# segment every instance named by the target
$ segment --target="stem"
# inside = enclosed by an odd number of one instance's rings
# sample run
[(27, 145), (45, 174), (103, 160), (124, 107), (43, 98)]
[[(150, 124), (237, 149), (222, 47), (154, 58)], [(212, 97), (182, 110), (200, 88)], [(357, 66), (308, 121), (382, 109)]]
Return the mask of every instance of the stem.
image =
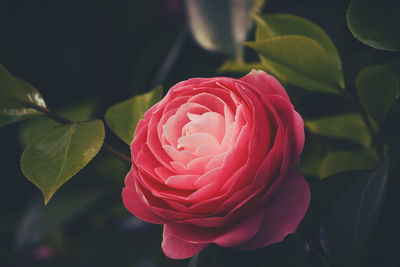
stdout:
[(152, 83), (151, 88), (153, 88), (161, 84), (162, 84), (165, 79), (165, 78), (172, 68), (178, 58), (179, 55), (187, 38), (186, 39), (187, 31), (186, 27), (183, 27), (178, 34), (168, 53), (156, 75)]
[(371, 137), (373, 145), (376, 151), (378, 157), (382, 160), (383, 158), (383, 149), (382, 144), (379, 137), (375, 132), (373, 127), (365, 111), (359, 101), (350, 93), (341, 89), (339, 89), (339, 90), (347, 101), (357, 109), (357, 111), (361, 116), (363, 120), (368, 132)]
[[(71, 124), (75, 122), (73, 122), (59, 114), (53, 111), (46, 107), (42, 107), (34, 104), (33, 103), (29, 103), (30, 107), (35, 109), (46, 114), (47, 116), (56, 121), (62, 124)], [(119, 159), (126, 162), (130, 164), (131, 162), (130, 158), (124, 154), (116, 150), (116, 149), (104, 142), (102, 147)]]

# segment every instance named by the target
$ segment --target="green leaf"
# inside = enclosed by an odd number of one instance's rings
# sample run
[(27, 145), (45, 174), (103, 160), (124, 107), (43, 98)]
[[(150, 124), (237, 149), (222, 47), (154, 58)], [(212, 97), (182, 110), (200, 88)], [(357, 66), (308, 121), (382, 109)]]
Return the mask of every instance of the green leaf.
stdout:
[(91, 161), (101, 149), (104, 139), (105, 132), (103, 123), (99, 120), (91, 121), (60, 126), (37, 135), (26, 147), (21, 158), (21, 168), (25, 176), (41, 190), (43, 194), (45, 205), (50, 199), (57, 190), (67, 181)]
[(364, 150), (358, 151), (343, 151), (329, 152), (323, 160), (321, 165), (320, 174), (321, 178), (324, 178), (340, 172), (355, 170), (366, 170), (375, 169), (379, 165), (379, 161), (377, 157), (373, 154), (369, 152)]
[(263, 70), (263, 65), (260, 63), (254, 62), (248, 63), (240, 61), (234, 60), (228, 60), (223, 63), (223, 65), (219, 67), (218, 72), (227, 73), (225, 72), (239, 73), (243, 73), (247, 74), (248, 73), (252, 70), (254, 69)]
[(367, 45), (378, 49), (396, 51), (400, 51), (400, 33), (399, 35), (400, 23), (399, 17), (400, 11), (400, 1), (396, 0), (388, 0), (384, 1), (378, 0), (352, 0), (347, 10), (347, 23), (350, 30), (355, 37), (362, 42)]
[(30, 117), (43, 114), (30, 107), (31, 103), (42, 107), (46, 107), (44, 100), (37, 90), (31, 85), (24, 81), (11, 75), (1, 64), (0, 67), (0, 126), (6, 125), (23, 120)]
[(253, 42), (244, 43), (259, 53), (263, 67), (283, 81), (291, 83), (304, 89), (320, 92), (336, 94), (344, 87), (342, 71), (338, 68), (336, 60), (332, 59), (324, 48), (316, 41), (307, 37), (295, 35), (288, 35), (286, 36), (279, 36)]
[(375, 66), (372, 66), (365, 68), (358, 74), (356, 82), (357, 92), (359, 98), (364, 108), (375, 121), (378, 125), (382, 125), (388, 111), (394, 102), (400, 91), (400, 75), (396, 75), (396, 73), (391, 70), (389, 66), (383, 65), (379, 65)]
[[(52, 128), (61, 124), (45, 116), (34, 118), (22, 124), (19, 133), (21, 139), (24, 144), (27, 144), (34, 137), (38, 134), (47, 131)], [(71, 121), (76, 122), (89, 120), (94, 115), (95, 109), (95, 103), (90, 102), (83, 103), (77, 104), (63, 108), (62, 108), (56, 112), (60, 114)]]
[(251, 27), (251, 13), (259, 11), (264, 4), (264, 0), (245, 0), (241, 1), (231, 0), (221, 0), (217, 1), (211, 0), (204, 0), (200, 1), (194, 0), (188, 0), (186, 3), (188, 18), (191, 31), (196, 41), (204, 48), (208, 50), (224, 52), (230, 54), (235, 54), (240, 48), (243, 41), (245, 41), (247, 34)]
[(371, 140), (370, 136), (362, 119), (360, 115), (356, 113), (347, 114), (339, 115), (323, 118), (307, 120), (305, 122), (306, 127), (312, 132), (319, 135), (336, 138), (344, 139), (356, 142), (368, 147), (371, 145)]
[(105, 116), (105, 122), (117, 136), (121, 138), (125, 143), (130, 144), (133, 138), (137, 123), (142, 119), (144, 114), (149, 108), (160, 100), (162, 96), (162, 86), (158, 86), (146, 94), (135, 96), (129, 99), (114, 105), (107, 110)]
[(305, 142), (303, 151), (300, 162), (297, 166), (297, 168), (302, 174), (308, 178), (320, 178), (320, 168), (325, 151), (322, 148), (319, 138), (311, 135), (308, 135)]
[[(311, 186), (312, 198), (314, 203), (318, 202), (317, 206), (325, 208), (319, 210), (323, 212), (321, 223), (319, 230), (319, 238), (323, 251), (333, 264), (333, 266), (359, 266), (362, 256), (365, 251), (368, 239), (378, 216), (380, 212), (386, 189), (389, 165), (386, 160), (376, 171), (370, 171), (346, 172), (331, 176)], [(312, 211), (316, 211), (314, 204), (311, 204)]]
[(255, 16), (257, 22), (256, 35), (256, 41), (267, 39), (272, 37), (276, 37), (290, 35), (298, 35), (310, 38), (319, 43), (334, 63), (335, 61), (337, 69), (341, 71), (341, 65), (340, 58), (335, 46), (329, 36), (316, 24), (304, 18), (288, 14), (271, 14), (267, 15)]

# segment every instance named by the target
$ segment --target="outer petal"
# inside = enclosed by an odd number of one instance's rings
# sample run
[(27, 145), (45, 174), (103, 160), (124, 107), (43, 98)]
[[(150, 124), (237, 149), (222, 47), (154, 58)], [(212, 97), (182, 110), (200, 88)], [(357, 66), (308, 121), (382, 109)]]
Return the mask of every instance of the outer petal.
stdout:
[(267, 204), (264, 211), (264, 220), (260, 230), (253, 239), (235, 248), (245, 250), (252, 250), (267, 246), (268, 245), (282, 241), (288, 234), (295, 232), (306, 212), (310, 201), (310, 190), (307, 181), (294, 169), (288, 176), (274, 196)]
[(231, 247), (244, 242), (251, 239), (258, 231), (262, 225), (263, 219), (263, 212), (255, 212), (246, 219), (241, 222), (235, 227), (226, 233), (216, 239), (214, 242), (219, 245), (223, 247)]
[(135, 183), (134, 178), (136, 172), (133, 167), (128, 173), (125, 180), (126, 187), (123, 190), (122, 194), (123, 202), (125, 206), (129, 211), (140, 219), (147, 222), (158, 224), (162, 224), (166, 222), (166, 220), (160, 217), (150, 210), (139, 196), (137, 192)]
[(264, 216), (264, 211), (261, 210), (252, 214), (238, 223), (232, 225), (219, 227), (203, 227), (187, 224), (169, 224), (163, 229), (168, 229), (172, 234), (178, 238), (187, 242), (193, 242), (205, 244), (210, 243), (216, 243), (221, 246), (226, 247), (232, 247), (247, 241), (256, 235), (262, 224)]
[(287, 94), (285, 89), (282, 86), (277, 79), (261, 70), (255, 70), (253, 69), (250, 73), (239, 79), (242, 81), (251, 85), (263, 96), (274, 94), (280, 95), (288, 100), (289, 100), (289, 98)]
[(208, 246), (208, 244), (199, 244), (187, 242), (178, 239), (173, 235), (169, 229), (168, 225), (164, 225), (163, 240), (161, 246), (163, 251), (165, 255), (173, 259), (183, 259), (191, 257), (198, 253), (202, 250)]

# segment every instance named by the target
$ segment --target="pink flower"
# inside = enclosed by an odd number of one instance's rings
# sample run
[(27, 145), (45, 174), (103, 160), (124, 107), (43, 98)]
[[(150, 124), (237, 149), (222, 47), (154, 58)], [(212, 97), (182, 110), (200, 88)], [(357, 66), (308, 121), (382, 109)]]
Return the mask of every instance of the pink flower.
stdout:
[(192, 257), (211, 243), (243, 250), (253, 250), (281, 241), (289, 234), (294, 232), (304, 216), (310, 201), (309, 185), (295, 168), (304, 145), (304, 126), (302, 118), (294, 109), (284, 89), (276, 79), (262, 71), (253, 71), (240, 79), (223, 77), (190, 79), (173, 86), (162, 100), (148, 110), (138, 125), (131, 145), (132, 167), (126, 178), (122, 195), (124, 204), (130, 212), (144, 221), (164, 225), (162, 247), (166, 256), (177, 259)]

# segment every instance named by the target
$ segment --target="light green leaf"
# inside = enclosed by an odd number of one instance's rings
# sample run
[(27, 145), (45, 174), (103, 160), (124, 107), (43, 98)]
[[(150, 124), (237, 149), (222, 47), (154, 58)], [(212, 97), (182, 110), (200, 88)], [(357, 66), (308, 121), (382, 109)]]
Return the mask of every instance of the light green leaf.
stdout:
[(186, 3), (188, 18), (191, 31), (196, 41), (204, 48), (208, 50), (224, 52), (230, 54), (235, 54), (240, 48), (243, 41), (245, 41), (247, 34), (251, 27), (251, 13), (259, 11), (264, 4), (264, 0), (245, 0), (241, 1), (231, 0), (204, 0), (200, 1), (196, 0), (188, 0)]
[(67, 181), (91, 161), (101, 149), (105, 135), (103, 123), (99, 120), (91, 121), (60, 126), (37, 135), (26, 147), (21, 158), (21, 168), (25, 176), (41, 190), (43, 194), (46, 205), (55, 192)]
[(273, 37), (259, 41), (244, 43), (258, 52), (264, 69), (275, 75), (282, 81), (291, 83), (301, 88), (317, 92), (332, 93), (338, 93), (344, 86), (342, 72), (338, 69), (337, 62), (332, 59), (321, 45), (316, 41), (310, 38), (302, 36), (289, 35), (283, 36)]
[(305, 123), (306, 127), (313, 133), (329, 137), (344, 139), (356, 142), (368, 147), (371, 145), (371, 140), (370, 136), (362, 119), (360, 115), (356, 113), (347, 114), (328, 117), (310, 120), (306, 120)]
[(117, 136), (121, 138), (125, 143), (130, 144), (133, 138), (136, 127), (138, 122), (142, 119), (144, 114), (149, 108), (160, 100), (162, 96), (162, 86), (158, 86), (146, 94), (135, 96), (129, 99), (114, 105), (107, 110), (105, 116), (105, 122)]
[[(26, 144), (34, 137), (38, 134), (46, 131), (52, 128), (61, 124), (45, 116), (34, 118), (22, 124), (19, 133), (21, 139), (24, 144)], [(61, 108), (57, 113), (61, 114), (66, 118), (73, 122), (86, 121), (93, 117), (95, 110), (95, 104), (90, 102), (73, 105), (65, 108)]]
[(365, 68), (358, 74), (356, 82), (357, 93), (364, 108), (375, 121), (378, 125), (382, 125), (387, 112), (394, 102), (400, 91), (400, 75), (396, 75), (387, 65), (378, 65), (376, 66), (372, 66)]
[(323, 160), (321, 165), (320, 174), (321, 178), (322, 178), (341, 172), (349, 171), (354, 170), (368, 170), (375, 169), (379, 165), (379, 161), (376, 155), (364, 150), (358, 151), (343, 151), (329, 152)]
[(341, 64), (339, 56), (335, 46), (329, 36), (316, 24), (304, 18), (288, 14), (271, 14), (267, 15), (255, 16), (257, 22), (256, 33), (256, 41), (258, 41), (274, 37), (290, 35), (300, 35), (314, 40), (321, 45), (333, 62), (336, 62), (338, 70), (341, 70)]
[(400, 33), (399, 35), (400, 23), (399, 17), (400, 11), (400, 1), (396, 0), (388, 0), (384, 1), (380, 0), (352, 0), (347, 10), (347, 23), (350, 30), (355, 37), (362, 42), (367, 45), (378, 49), (396, 51), (400, 51)]
[(234, 60), (227, 60), (221, 65), (217, 71), (223, 73), (229, 72), (236, 73), (245, 73), (245, 74), (249, 73), (252, 69), (263, 70), (263, 66), (261, 63), (255, 62), (248, 63), (240, 61)]
[(297, 168), (302, 174), (307, 176), (318, 177), (319, 179), (320, 173), (320, 166), (322, 162), (322, 158), (317, 155), (310, 155), (306, 157), (302, 157), (302, 159)]
[(33, 116), (43, 114), (30, 107), (30, 104), (34, 104), (41, 107), (46, 107), (45, 103), (42, 97), (39, 93), (33, 86), (22, 80), (13, 76), (0, 64), (0, 126), (11, 124)]

